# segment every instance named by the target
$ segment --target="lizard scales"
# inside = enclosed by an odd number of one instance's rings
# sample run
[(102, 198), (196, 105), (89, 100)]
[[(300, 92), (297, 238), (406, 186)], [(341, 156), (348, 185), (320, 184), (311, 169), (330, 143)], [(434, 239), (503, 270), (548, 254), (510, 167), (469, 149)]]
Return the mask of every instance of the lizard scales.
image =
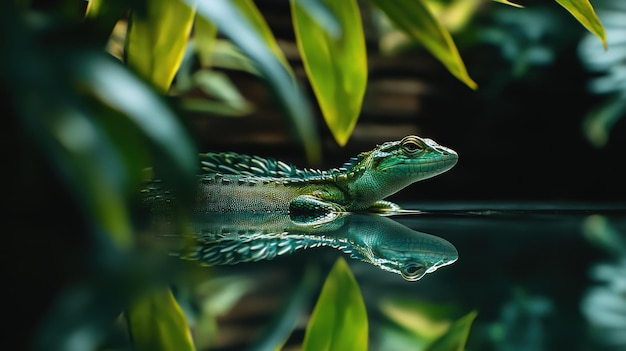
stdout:
[(279, 212), (283, 213), (314, 212), (344, 212), (370, 210), (380, 212), (391, 211), (400, 207), (383, 199), (413, 183), (442, 173), (452, 168), (459, 158), (456, 152), (429, 139), (416, 136), (407, 136), (401, 140), (383, 143), (370, 151), (361, 153), (339, 168), (328, 170), (303, 169), (272, 159), (227, 152), (200, 154), (202, 170), (199, 180), (196, 210), (200, 212)]

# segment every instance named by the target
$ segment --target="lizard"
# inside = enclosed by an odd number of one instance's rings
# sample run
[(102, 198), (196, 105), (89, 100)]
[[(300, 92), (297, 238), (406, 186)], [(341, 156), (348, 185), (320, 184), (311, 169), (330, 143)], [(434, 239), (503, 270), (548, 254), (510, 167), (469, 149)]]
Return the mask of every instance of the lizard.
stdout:
[[(197, 201), (194, 210), (198, 212), (269, 212), (288, 213), (296, 219), (300, 216), (312, 224), (332, 220), (338, 213), (364, 211), (383, 213), (392, 213), (402, 210), (400, 206), (384, 199), (415, 182), (436, 176), (452, 168), (458, 162), (458, 155), (454, 150), (440, 145), (431, 139), (410, 135), (398, 141), (386, 142), (349, 160), (341, 167), (328, 170), (301, 168), (274, 159), (228, 152), (212, 152), (200, 154), (201, 173), (198, 177)], [(154, 185), (145, 190), (155, 202), (164, 196)]]

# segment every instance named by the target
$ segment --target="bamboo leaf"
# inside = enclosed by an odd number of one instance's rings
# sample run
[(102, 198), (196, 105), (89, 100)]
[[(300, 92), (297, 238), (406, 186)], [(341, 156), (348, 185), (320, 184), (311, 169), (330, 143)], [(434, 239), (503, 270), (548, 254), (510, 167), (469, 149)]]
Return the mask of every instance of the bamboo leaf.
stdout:
[(334, 265), (325, 282), (306, 329), (303, 345), (303, 351), (334, 350), (367, 350), (368, 342), (368, 326), (367, 315), (360, 289), (345, 260), (340, 257)]
[(194, 9), (182, 0), (152, 0), (147, 2), (147, 14), (141, 15), (137, 12), (133, 12), (131, 19), (131, 24), (127, 39), (126, 57), (128, 65), (134, 69), (138, 74), (151, 83), (162, 93), (167, 92), (182, 60), (191, 29), (194, 17)]
[(131, 304), (127, 311), (127, 317), (129, 328), (135, 348), (137, 351), (167, 351), (171, 350), (184, 351), (191, 351), (195, 349), (189, 328), (185, 317), (180, 307), (177, 303), (169, 289), (165, 288), (160, 290), (152, 292), (143, 296)]
[(266, 43), (247, 18), (231, 0), (198, 0), (197, 5), (198, 14), (215, 24), (222, 33), (228, 37), (248, 56), (254, 61), (260, 71), (273, 89), (284, 108), (296, 132), (303, 144), (309, 160), (313, 163), (318, 163), (321, 155), (319, 140), (308, 101), (304, 96), (295, 81)]
[(292, 16), (298, 45), (308, 77), (316, 96), (326, 122), (338, 144), (342, 146), (346, 144), (354, 128), (359, 117), (367, 81), (367, 68), (365, 43), (358, 4), (355, 0), (333, 1), (325, 1), (327, 5), (342, 26), (342, 36), (334, 39), (297, 1), (291, 0)]
[(468, 73), (456, 46), (450, 34), (438, 21), (427, 8), (422, 1), (410, 0), (396, 0), (392, 1), (382, 0), (372, 0), (373, 3), (383, 11), (394, 24), (412, 38), (422, 43), (426, 49), (430, 51), (452, 74), (472, 89), (476, 89), (477, 85), (471, 78)]
[(588, 0), (554, 0), (571, 13), (579, 22), (593, 34), (597, 36), (602, 42), (606, 50), (607, 47), (606, 34), (603, 26), (600, 20), (596, 14), (591, 4)]

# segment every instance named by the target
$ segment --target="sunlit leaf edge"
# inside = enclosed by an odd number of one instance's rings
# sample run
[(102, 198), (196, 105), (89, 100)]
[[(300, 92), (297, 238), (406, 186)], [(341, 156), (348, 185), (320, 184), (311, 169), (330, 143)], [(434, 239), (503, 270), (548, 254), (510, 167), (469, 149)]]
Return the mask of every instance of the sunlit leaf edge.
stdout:
[(583, 26), (600, 39), (605, 49), (607, 49), (607, 42), (605, 29), (601, 21), (595, 12), (594, 8), (588, 0), (554, 0), (574, 16)]

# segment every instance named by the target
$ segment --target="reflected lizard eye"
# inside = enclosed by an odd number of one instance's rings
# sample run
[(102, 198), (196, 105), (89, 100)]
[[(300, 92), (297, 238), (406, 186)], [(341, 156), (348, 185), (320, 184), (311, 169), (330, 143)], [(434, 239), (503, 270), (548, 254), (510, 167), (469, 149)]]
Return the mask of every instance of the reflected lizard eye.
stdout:
[(418, 139), (414, 137), (406, 137), (406, 138), (402, 140), (401, 144), (402, 148), (402, 150), (405, 154), (409, 156), (413, 156), (418, 154), (423, 151), (425, 147), (424, 146), (422, 142)]
[(409, 262), (403, 266), (400, 272), (403, 278), (409, 281), (414, 281), (418, 280), (423, 277), (426, 272), (426, 268), (423, 264), (415, 262)]

